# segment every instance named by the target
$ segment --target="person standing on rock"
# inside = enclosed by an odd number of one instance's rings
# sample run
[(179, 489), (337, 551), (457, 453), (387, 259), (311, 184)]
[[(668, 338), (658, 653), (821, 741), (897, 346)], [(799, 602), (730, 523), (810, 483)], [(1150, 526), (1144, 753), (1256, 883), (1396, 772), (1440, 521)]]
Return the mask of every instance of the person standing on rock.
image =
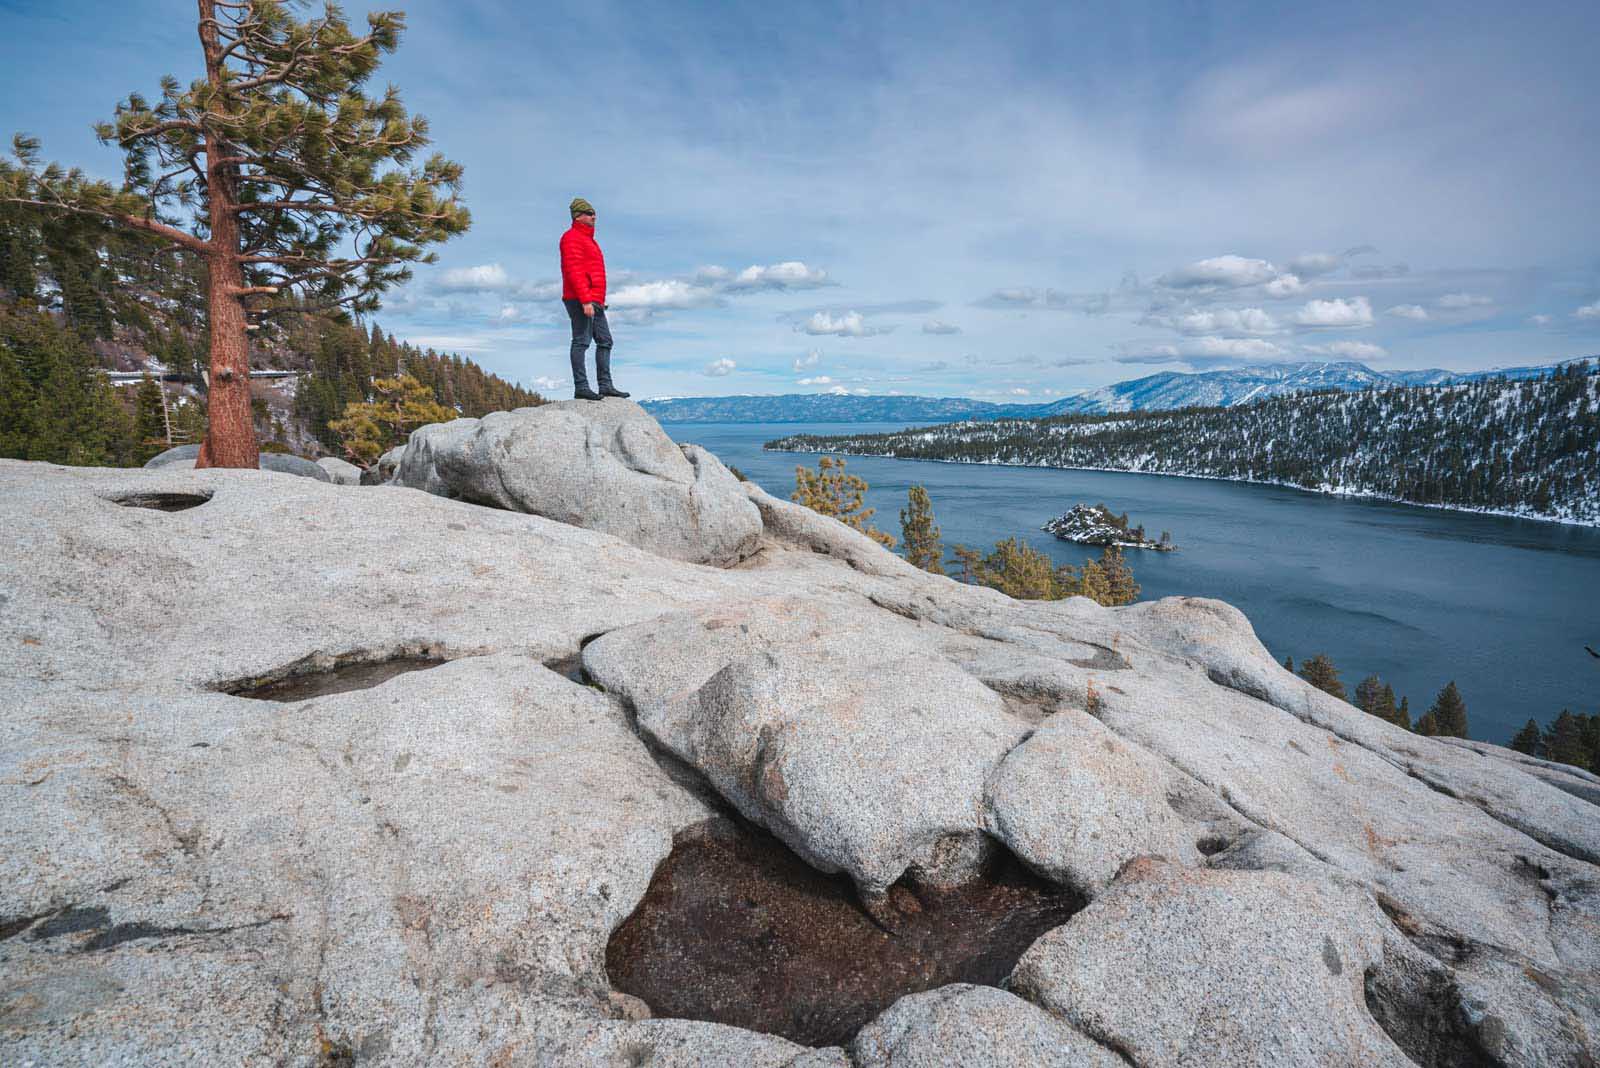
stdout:
[[(571, 200), (572, 226), (560, 239), (563, 302), (568, 312), (572, 329), (570, 357), (574, 383), (574, 395), (576, 399), (599, 400), (605, 397), (627, 398), (630, 394), (615, 388), (611, 378), (610, 359), (613, 341), (605, 313), (606, 281), (603, 255), (594, 237), (596, 214), (592, 205), (581, 196)], [(595, 346), (597, 393), (589, 388), (585, 364), (587, 350), (592, 340)]]

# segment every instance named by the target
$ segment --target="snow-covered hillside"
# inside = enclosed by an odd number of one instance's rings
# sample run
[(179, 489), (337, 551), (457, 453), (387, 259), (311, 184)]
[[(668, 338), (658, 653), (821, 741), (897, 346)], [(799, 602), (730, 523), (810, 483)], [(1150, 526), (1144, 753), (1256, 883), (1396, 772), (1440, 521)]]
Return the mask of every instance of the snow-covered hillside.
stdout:
[(1408, 502), (1600, 525), (1600, 377), (1588, 363), (1576, 363), (1546, 377), (1516, 381), (1497, 377), (1453, 385), (1388, 388), (1277, 397), (1232, 407), (959, 423), (887, 434), (828, 437), (796, 436), (769, 443), (772, 449), (956, 461), (1177, 474), (1283, 484), (1321, 492), (1383, 497)]

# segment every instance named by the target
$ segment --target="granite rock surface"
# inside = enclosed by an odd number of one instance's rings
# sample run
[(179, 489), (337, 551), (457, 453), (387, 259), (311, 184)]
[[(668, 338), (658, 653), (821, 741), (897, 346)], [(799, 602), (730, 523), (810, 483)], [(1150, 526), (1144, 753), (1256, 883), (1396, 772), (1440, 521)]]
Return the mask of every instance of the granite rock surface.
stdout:
[[(702, 525), (677, 544), (506, 506), (456, 467), (480, 442), (516, 443), (525, 414), (419, 429), (399, 464), (435, 492), (391, 484), (363, 492), (270, 471), (97, 470), (0, 460), (0, 1064), (755, 1065), (791, 1068), (951, 1063), (1580, 1065), (1600, 1061), (1600, 823), (1589, 780), (1486, 747), (1415, 737), (1315, 690), (1274, 663), (1241, 614), (1222, 603), (1181, 597), (1109, 610), (1083, 600), (1031, 604), (921, 573), (844, 526), (733, 480), (706, 452), (662, 442), (622, 404), (543, 416), (620, 501), (663, 524), (734, 492), (754, 527)], [(842, 1048), (817, 1049), (708, 1022), (664, 1019), (609, 984), (605, 949), (679, 836), (732, 811), (772, 829), (811, 865), (847, 873), (891, 935), (898, 887), (963, 880), (1001, 849), (1082, 894), (1088, 906), (1033, 943), (1003, 990), (958, 986), (909, 993)]]

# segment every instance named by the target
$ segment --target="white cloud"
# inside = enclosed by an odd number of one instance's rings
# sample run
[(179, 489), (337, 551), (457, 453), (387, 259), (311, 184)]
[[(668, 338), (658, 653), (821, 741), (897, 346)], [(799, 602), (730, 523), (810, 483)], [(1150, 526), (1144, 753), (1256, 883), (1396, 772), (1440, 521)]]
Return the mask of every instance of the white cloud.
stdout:
[(517, 280), (510, 275), (501, 264), (496, 263), (449, 269), (432, 281), (431, 286), (434, 292), (450, 294), (498, 294), (506, 299), (520, 301), (552, 301), (560, 297), (561, 283), (555, 280), (533, 282)]
[(1388, 355), (1387, 350), (1378, 345), (1364, 341), (1348, 340), (1341, 340), (1325, 344), (1304, 346), (1304, 351), (1310, 354), (1336, 356), (1358, 361), (1382, 359)]
[(820, 363), (821, 355), (820, 350), (810, 350), (805, 357), (797, 358), (793, 362), (793, 370), (797, 373), (816, 367)]
[(501, 264), (490, 264), (451, 269), (444, 272), (433, 287), (442, 292), (499, 292), (511, 287), (511, 279)]
[(1536, 314), (1528, 317), (1527, 321), (1530, 325), (1539, 326), (1548, 326), (1553, 320), (1552, 316), (1545, 314)]
[(1486, 296), (1458, 292), (1442, 296), (1436, 301), (1437, 307), (1455, 310), (1491, 305), (1493, 300)]
[(712, 285), (725, 282), (732, 277), (732, 272), (727, 268), (715, 265), (707, 265), (697, 269), (693, 279), (699, 284)]
[(1267, 283), (1264, 289), (1267, 296), (1280, 299), (1296, 296), (1306, 289), (1306, 285), (1297, 274), (1287, 273), (1280, 275)]
[(734, 360), (727, 358), (721, 358), (704, 365), (703, 374), (713, 377), (722, 377), (731, 374), (737, 366)]
[(548, 393), (558, 390), (564, 387), (565, 383), (547, 376), (539, 376), (532, 379), (532, 384), (535, 389)]
[(1364, 295), (1347, 299), (1315, 300), (1308, 301), (1292, 319), (1297, 325), (1309, 328), (1346, 328), (1372, 326), (1373, 316), (1370, 303)]
[(1261, 339), (1249, 338), (1199, 337), (1176, 342), (1153, 345), (1121, 345), (1126, 357), (1120, 362), (1152, 362), (1153, 357), (1183, 360), (1198, 357), (1204, 358), (1246, 360), (1280, 359), (1289, 356), (1288, 351), (1278, 344)]
[(1255, 335), (1266, 335), (1280, 332), (1283, 328), (1271, 315), (1259, 308), (1218, 309), (1194, 309), (1167, 316), (1147, 316), (1142, 321), (1149, 324), (1164, 326), (1190, 336), (1209, 335), (1224, 333)]
[(1022, 387), (1015, 387), (1008, 391), (1009, 394), (1015, 396), (1029, 396), (1031, 392), (1027, 389)]
[(844, 337), (865, 337), (887, 332), (886, 328), (879, 328), (868, 325), (861, 314), (856, 311), (846, 312), (837, 317), (826, 311), (818, 311), (802, 324), (798, 324), (795, 328), (811, 335), (830, 335)]
[(648, 282), (625, 286), (608, 296), (608, 305), (620, 308), (640, 308), (679, 309), (701, 307), (716, 303), (718, 299), (715, 291), (707, 287), (698, 286), (679, 280), (665, 280)]
[(1246, 258), (1231, 254), (1201, 260), (1169, 272), (1156, 280), (1157, 285), (1173, 289), (1197, 289), (1235, 288), (1269, 283), (1282, 273), (1268, 261)]
[(1600, 299), (1592, 303), (1579, 308), (1573, 313), (1575, 317), (1581, 320), (1590, 321), (1600, 320)]
[(421, 348), (431, 348), (445, 353), (452, 350), (479, 351), (491, 347), (484, 338), (467, 335), (408, 335), (401, 339)]
[(524, 310), (512, 304), (503, 304), (496, 317), (497, 323), (512, 323), (524, 321), (526, 317)]
[(1344, 255), (1333, 253), (1308, 253), (1297, 257), (1289, 263), (1288, 270), (1294, 274), (1305, 278), (1333, 272), (1343, 265), (1345, 259)]
[(851, 395), (868, 395), (870, 390), (860, 387), (853, 389), (848, 388), (842, 385), (833, 385), (825, 392), (832, 395), (848, 396)]
[(826, 375), (800, 379), (797, 384), (804, 386), (827, 385), (832, 384), (833, 379)]
[(1386, 314), (1396, 317), (1421, 321), (1430, 318), (1427, 310), (1419, 304), (1406, 304), (1392, 307), (1388, 309)]
[(1074, 311), (1091, 316), (1104, 314), (1110, 309), (1111, 297), (1109, 293), (1073, 293), (1047, 288), (1025, 287), (1008, 288), (995, 291), (981, 304), (1004, 306), (1015, 305), (1062, 311)]
[(937, 319), (932, 319), (924, 322), (922, 326), (922, 332), (926, 334), (941, 335), (949, 335), (958, 334), (962, 332), (960, 327)]
[[(825, 270), (809, 267), (801, 261), (787, 261), (769, 266), (752, 265), (730, 279), (726, 279), (723, 287), (730, 291), (763, 289), (794, 290), (814, 289), (834, 284)], [(722, 268), (702, 268), (701, 270), (722, 271)]]

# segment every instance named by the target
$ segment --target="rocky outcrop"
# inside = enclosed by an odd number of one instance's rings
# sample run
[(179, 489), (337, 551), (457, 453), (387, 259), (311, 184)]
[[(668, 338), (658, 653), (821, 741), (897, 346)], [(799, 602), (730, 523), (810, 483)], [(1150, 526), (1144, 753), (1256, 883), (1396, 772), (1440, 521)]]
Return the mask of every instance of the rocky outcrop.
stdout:
[(357, 466), (337, 457), (321, 457), (315, 461), (317, 465), (323, 468), (333, 482), (340, 485), (360, 485), (363, 473), (362, 469)]
[(1412, 1062), (1376, 1022), (1366, 1006), (1366, 977), (1385, 967), (1385, 954), (1414, 955), (1367, 894), (1347, 887), (1275, 873), (1198, 872), (1151, 859), (1132, 861), (1109, 891), (1069, 923), (1040, 938), (1018, 964), (1011, 979), (1013, 990), (1139, 1065), (1154, 1068), (1198, 1064), (1284, 1068), (1345, 1064), (1405, 1068)]
[(1124, 864), (1139, 856), (1160, 855), (1191, 866), (1201, 864), (1194, 827), (1176, 813), (1169, 802), (1172, 778), (1163, 762), (1137, 745), (1126, 742), (1087, 713), (1068, 709), (1049, 717), (1037, 731), (1005, 758), (990, 789), (990, 828), (1025, 863), (1045, 877), (1093, 896), (1108, 885)]
[(928, 992), (906, 996), (860, 1031), (850, 1047), (856, 1068), (940, 1068), (958, 1064), (966, 1068), (1125, 1068), (1125, 1060), (1054, 1016), (1014, 995), (992, 987), (953, 984)]
[(390, 449), (382, 454), (374, 464), (362, 472), (361, 485), (383, 485), (393, 480), (406, 449), (405, 444)]
[(583, 665), (600, 684), (632, 705), (645, 732), (696, 769), (748, 819), (765, 826), (821, 871), (849, 873), (872, 908), (908, 869), (929, 884), (944, 885), (971, 875), (985, 853), (982, 814), (985, 782), (1002, 758), (1028, 734), (1028, 725), (1009, 715), (999, 695), (925, 647), (897, 620), (886, 626), (881, 612), (865, 606), (789, 597), (759, 600), (660, 618), (608, 634), (585, 648)]
[[(356, 495), (314, 479), (176, 466), (122, 472), (0, 461), (0, 1062), (51, 1064), (139, 1063), (898, 1066), (943, 1063), (1576, 1065), (1600, 1060), (1600, 823), (1585, 780), (1503, 754), (1410, 735), (1315, 690), (1280, 668), (1228, 605), (1183, 597), (1107, 610), (1085, 600), (1028, 604), (918, 572), (847, 528), (747, 486), (735, 489), (759, 526), (737, 567), (702, 567), (680, 543), (641, 548), (642, 536), (395, 487)], [(811, 1051), (781, 1038), (700, 1021), (663, 1019), (611, 985), (607, 941), (638, 905), (674, 844), (734, 812), (772, 829), (812, 866), (848, 873), (887, 929), (929, 888), (962, 879), (1002, 849), (1088, 902), (1024, 953), (1005, 989), (915, 986), (842, 1047)], [(573, 458), (659, 521), (720, 478), (710, 456), (622, 431), (635, 417), (608, 401), (578, 430), (552, 430)], [(491, 439), (525, 451), (518, 418), (419, 431), (404, 459), (450, 486), (468, 485), (451, 465)], [(326, 676), (324, 687), (274, 702), (241, 696), (289, 675)], [(418, 668), (377, 683), (351, 670), (398, 658)]]
[[(258, 461), (260, 470), (291, 474), (327, 482), (336, 481), (328, 470), (317, 463), (292, 454), (261, 452)], [(198, 459), (201, 446), (197, 444), (174, 446), (145, 462), (145, 468), (160, 468), (169, 467), (192, 468)]]
[(422, 427), (413, 433), (396, 471), (395, 482), (431, 493), (544, 517), (614, 535), (638, 547), (679, 560), (727, 567), (752, 552), (761, 533), (760, 513), (747, 501), (738, 481), (715, 456), (695, 446), (677, 446), (636, 403), (615, 399), (602, 402), (568, 401)]

